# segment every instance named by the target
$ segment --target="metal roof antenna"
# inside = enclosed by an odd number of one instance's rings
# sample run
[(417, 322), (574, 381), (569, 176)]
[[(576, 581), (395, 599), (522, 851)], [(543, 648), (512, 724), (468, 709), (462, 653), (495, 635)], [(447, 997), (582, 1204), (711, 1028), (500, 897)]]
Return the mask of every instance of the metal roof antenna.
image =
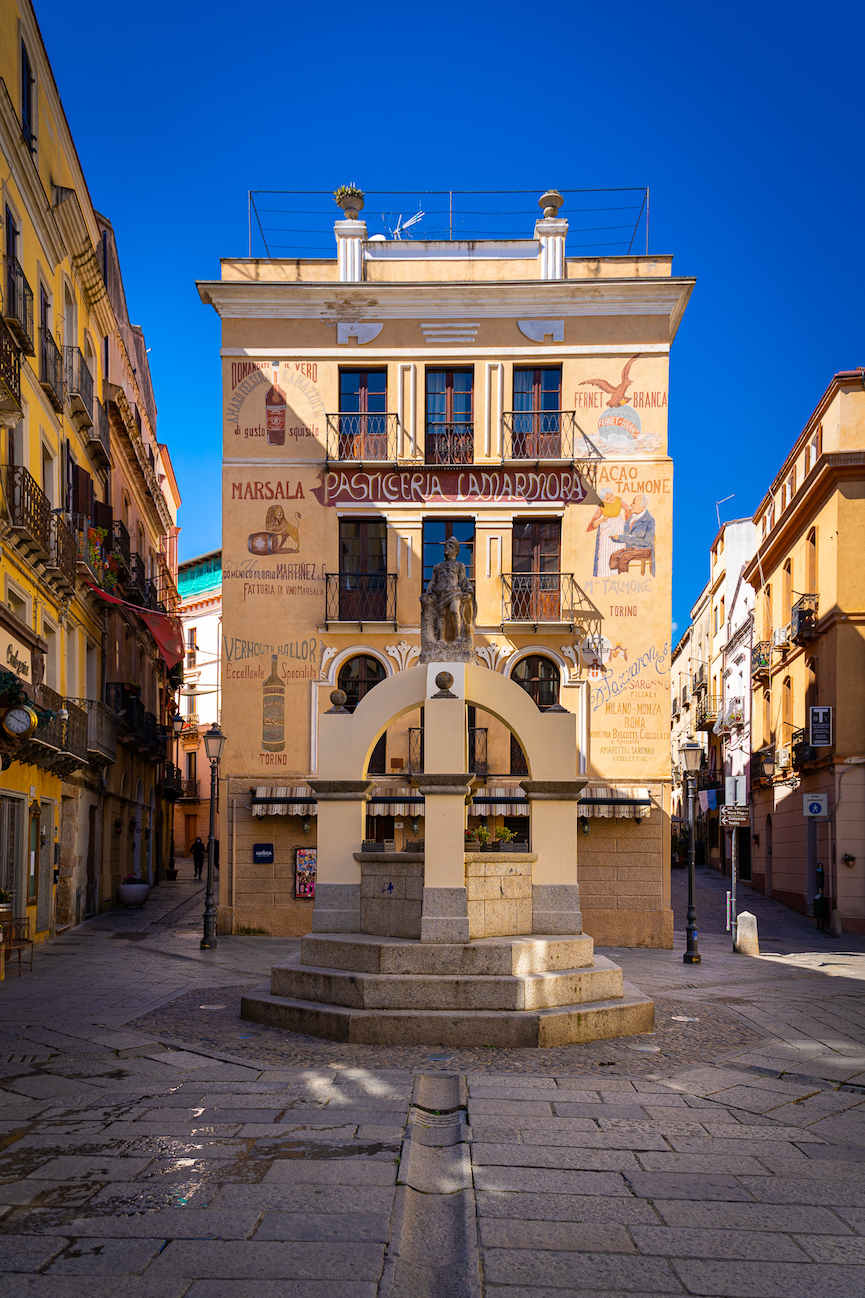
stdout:
[(734, 498), (736, 493), (732, 493), (728, 497), (716, 502), (716, 511), (718, 523), (718, 529), (720, 530), (721, 525), (720, 518), (720, 512), (719, 508), (720, 504)]
[(396, 226), (391, 232), (391, 237), (396, 240), (402, 240), (403, 232), (421, 221), (425, 214), (423, 210), (419, 210), (416, 214), (404, 222), (401, 213)]

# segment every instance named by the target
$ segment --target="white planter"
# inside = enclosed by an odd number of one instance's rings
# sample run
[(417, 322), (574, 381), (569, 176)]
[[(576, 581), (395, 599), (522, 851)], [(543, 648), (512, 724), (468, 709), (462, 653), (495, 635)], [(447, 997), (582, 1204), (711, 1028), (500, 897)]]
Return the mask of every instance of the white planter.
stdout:
[(118, 885), (118, 899), (121, 905), (128, 907), (142, 907), (146, 902), (149, 896), (150, 890), (149, 884), (145, 882), (137, 882), (133, 884), (122, 883)]

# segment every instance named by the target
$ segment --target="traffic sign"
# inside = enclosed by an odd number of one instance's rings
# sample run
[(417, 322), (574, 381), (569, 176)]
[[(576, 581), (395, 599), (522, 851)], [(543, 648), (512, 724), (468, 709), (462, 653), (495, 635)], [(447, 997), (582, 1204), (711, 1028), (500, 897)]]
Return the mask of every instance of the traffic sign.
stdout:
[(727, 828), (738, 827), (750, 827), (750, 808), (730, 805), (726, 805), (720, 808), (720, 825)]
[(825, 817), (827, 814), (827, 794), (807, 794), (803, 796), (803, 814), (807, 817)]

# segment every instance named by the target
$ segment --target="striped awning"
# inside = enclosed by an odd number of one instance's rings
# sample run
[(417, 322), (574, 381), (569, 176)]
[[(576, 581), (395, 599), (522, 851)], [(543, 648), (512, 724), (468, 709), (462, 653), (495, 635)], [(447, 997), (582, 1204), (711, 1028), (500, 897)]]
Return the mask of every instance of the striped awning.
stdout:
[[(510, 816), (528, 816), (529, 810), (524, 791), (518, 784), (506, 786), (489, 786), (481, 788), (476, 788), (473, 792), (478, 797), (502, 798), (501, 802), (475, 804), (469, 812), (474, 815)], [(520, 798), (519, 802), (508, 801), (511, 798)]]
[[(317, 812), (317, 804), (308, 802), (289, 802), (261, 803), (252, 807), (252, 814), (257, 817), (279, 815), (315, 816)], [(314, 796), (313, 790), (306, 785), (299, 786), (258, 786), (255, 791), (256, 798), (271, 798), (289, 799), (293, 797), (302, 798), (309, 798)]]
[(411, 817), (423, 815), (423, 802), (409, 802), (405, 803), (389, 801), (385, 802), (377, 801), (378, 798), (418, 797), (418, 790), (410, 787), (397, 787), (385, 785), (380, 785), (373, 788), (367, 807), (367, 815), (377, 816)]
[(649, 819), (651, 806), (618, 801), (623, 799), (642, 800), (650, 800), (649, 788), (633, 786), (615, 786), (587, 784), (581, 794), (581, 799), (610, 799), (606, 802), (587, 803), (583, 800), (578, 805), (579, 814), (589, 818), (630, 818)]

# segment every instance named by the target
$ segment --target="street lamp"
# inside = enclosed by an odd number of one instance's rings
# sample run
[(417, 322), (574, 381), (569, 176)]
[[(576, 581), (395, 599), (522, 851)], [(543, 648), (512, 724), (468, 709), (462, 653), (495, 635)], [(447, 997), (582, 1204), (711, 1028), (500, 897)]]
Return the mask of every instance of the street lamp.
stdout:
[(213, 898), (213, 881), (215, 850), (216, 809), (218, 776), (218, 766), (225, 739), (216, 722), (210, 728), (204, 735), (204, 745), (206, 754), (211, 766), (210, 816), (208, 850), (207, 883), (204, 916), (204, 933), (200, 946), (204, 950), (216, 948), (216, 910)]
[(175, 862), (174, 829), (175, 805), (177, 794), (177, 778), (179, 774), (179, 739), (183, 729), (184, 720), (179, 711), (172, 715), (172, 728), (175, 740), (174, 755), (175, 759), (174, 766), (176, 772), (175, 781), (174, 796), (171, 801), (170, 847), (169, 856), (169, 867), (174, 870)]
[(698, 949), (698, 935), (694, 895), (695, 881), (695, 845), (694, 810), (696, 774), (700, 767), (703, 754), (702, 746), (691, 738), (681, 744), (679, 750), (680, 759), (687, 786), (688, 804), (689, 841), (688, 905), (686, 932), (686, 951), (683, 956), (683, 962), (690, 964), (701, 964), (701, 956)]

